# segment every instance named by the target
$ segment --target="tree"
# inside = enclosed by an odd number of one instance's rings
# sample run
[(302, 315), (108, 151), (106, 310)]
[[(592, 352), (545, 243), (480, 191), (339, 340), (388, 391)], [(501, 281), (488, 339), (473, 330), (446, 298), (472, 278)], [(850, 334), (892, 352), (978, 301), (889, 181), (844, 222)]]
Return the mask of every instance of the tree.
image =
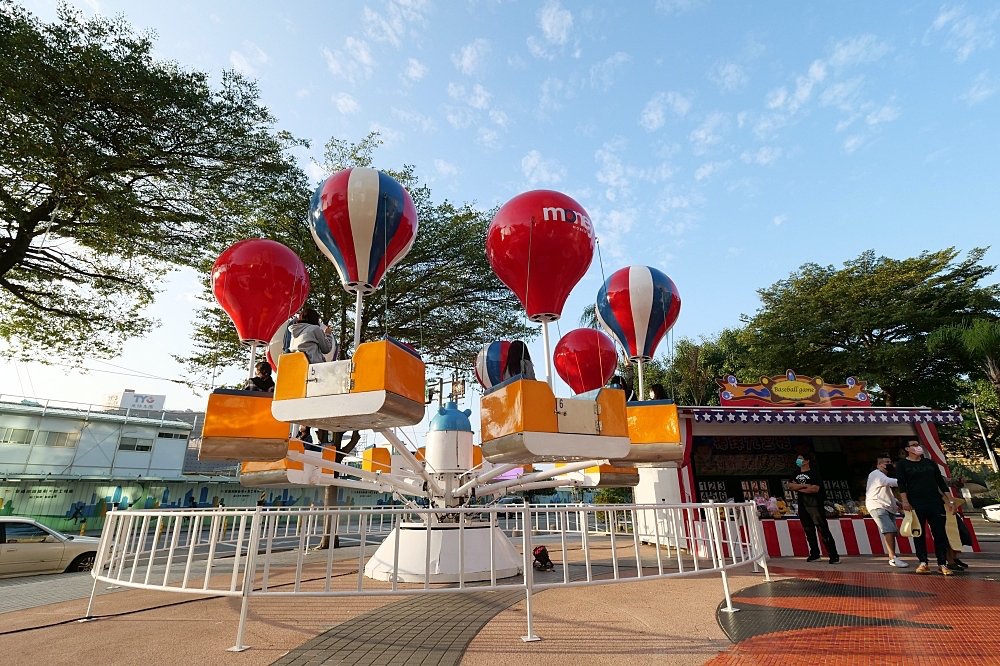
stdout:
[[(469, 204), (433, 203), (429, 187), (420, 184), (412, 165), (397, 171), (385, 170), (408, 189), (418, 211), (419, 227), (416, 241), (407, 256), (388, 273), (378, 291), (366, 298), (362, 318), (362, 341), (380, 339), (387, 334), (417, 348), (431, 365), (469, 375), (475, 356), (482, 344), (501, 338), (529, 339), (535, 332), (525, 321), (519, 301), (494, 275), (485, 256), (485, 233), (492, 215)], [(308, 271), (312, 288), (306, 306), (314, 308), (337, 330), (341, 349), (346, 351), (353, 342), (354, 297), (344, 291), (334, 267), (316, 247), (306, 223), (311, 188), (303, 175), (286, 179), (282, 196), (271, 197), (266, 213), (254, 217), (248, 225), (238, 229), (239, 237), (265, 236), (283, 243), (300, 255)], [(247, 357), (227, 316), (215, 305), (208, 289), (209, 260), (202, 265), (205, 277), (205, 300), (214, 304), (203, 308), (193, 336), (196, 349), (192, 357), (176, 357), (187, 366), (188, 380), (194, 385), (202, 384), (221, 367), (245, 366)], [(356, 144), (333, 138), (327, 145), (323, 166), (329, 173), (350, 166), (372, 166), (374, 151), (381, 143), (374, 131)]]
[(981, 263), (986, 250), (975, 248), (959, 261), (957, 249), (950, 248), (901, 260), (877, 256), (871, 250), (844, 264), (843, 268), (806, 264), (787, 278), (759, 291), (763, 306), (751, 317), (745, 317), (749, 355), (755, 367), (768, 374), (780, 374), (790, 367), (801, 373), (836, 381), (852, 375), (868, 381), (872, 397), (888, 406), (904, 405), (953, 406), (961, 392), (960, 379), (969, 368), (951, 354), (934, 353), (927, 345), (928, 336), (934, 331), (972, 317), (995, 318), (1000, 309), (1000, 286), (981, 284), (996, 268)]
[[(949, 455), (984, 465), (988, 463), (987, 444), (995, 451), (1000, 439), (1000, 403), (998, 393), (991, 383), (984, 379), (961, 381), (962, 391), (953, 407), (962, 412), (963, 420), (960, 424), (942, 424), (937, 426), (945, 450)], [(974, 411), (977, 411), (983, 427), (983, 433), (980, 432)], [(987, 442), (982, 441), (985, 432)]]
[(259, 102), (257, 86), (233, 72), (224, 73), (218, 87), (212, 87), (207, 74), (153, 59), (153, 34), (136, 34), (123, 18), (90, 18), (62, 3), (55, 23), (45, 24), (9, 0), (0, 0), (0, 336), (7, 344), (6, 354), (46, 361), (58, 357), (78, 361), (82, 342), (90, 355), (114, 356), (125, 339), (145, 334), (154, 323), (141, 310), (153, 300), (159, 280), (174, 266), (194, 266), (213, 253), (295, 167), (286, 150), (304, 143), (274, 129), (274, 118)]
[(996, 392), (1000, 393), (1000, 321), (993, 319), (976, 319), (955, 325), (946, 326), (935, 331), (929, 336), (928, 343), (932, 350), (957, 350), (967, 356), (975, 363), (979, 365), (979, 369), (992, 385)]

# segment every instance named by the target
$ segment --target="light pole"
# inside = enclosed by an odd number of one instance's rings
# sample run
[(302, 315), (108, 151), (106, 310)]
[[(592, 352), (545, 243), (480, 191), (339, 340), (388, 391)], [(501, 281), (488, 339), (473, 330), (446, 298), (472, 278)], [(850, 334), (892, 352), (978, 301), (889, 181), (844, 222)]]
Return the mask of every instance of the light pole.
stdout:
[(977, 405), (976, 401), (978, 397), (978, 394), (973, 394), (973, 400), (974, 412), (978, 427), (988, 454), (992, 468), (995, 474), (1000, 472), (995, 454), (985, 434), (981, 421), (978, 415)]

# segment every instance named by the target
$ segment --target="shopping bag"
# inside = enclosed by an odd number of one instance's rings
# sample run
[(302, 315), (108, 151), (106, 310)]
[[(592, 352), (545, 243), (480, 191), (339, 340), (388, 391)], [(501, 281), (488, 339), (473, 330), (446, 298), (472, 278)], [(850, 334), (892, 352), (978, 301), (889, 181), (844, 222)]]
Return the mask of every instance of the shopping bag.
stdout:
[(973, 546), (971, 533), (962, 515), (960, 514), (956, 514), (958, 521), (958, 527), (962, 545), (965, 546)]
[(915, 512), (911, 510), (909, 511), (904, 511), (904, 516), (899, 532), (902, 537), (920, 538), (922, 534), (920, 523)]
[(958, 519), (955, 513), (950, 513), (950, 511), (946, 521), (946, 532), (950, 548), (956, 551), (962, 551), (962, 543), (958, 525)]

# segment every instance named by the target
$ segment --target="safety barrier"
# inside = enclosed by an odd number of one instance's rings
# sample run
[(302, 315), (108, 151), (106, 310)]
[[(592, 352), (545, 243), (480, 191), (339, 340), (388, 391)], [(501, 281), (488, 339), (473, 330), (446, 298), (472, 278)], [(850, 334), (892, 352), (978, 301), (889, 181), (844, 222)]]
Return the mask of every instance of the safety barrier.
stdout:
[[(526, 594), (527, 634), (523, 640), (537, 640), (532, 628), (532, 594), (544, 589), (719, 573), (722, 581), (727, 611), (733, 611), (727, 571), (749, 565), (769, 578), (765, 541), (754, 503), (666, 505), (515, 505), (440, 509), (421, 507), (281, 508), (277, 507), (109, 511), (92, 573), (97, 583), (188, 594), (241, 597), (242, 605), (234, 652), (246, 649), (243, 642), (248, 606), (252, 597), (398, 595), (522, 589)], [(401, 523), (410, 526), (429, 523), (442, 529), (449, 526), (458, 531), (458, 582), (450, 583), (431, 582), (430, 538), (422, 582), (402, 582), (399, 565)], [(521, 553), (517, 574), (499, 579), (492, 538), (489, 547), (489, 580), (472, 581), (466, 570), (466, 542), (472, 524), (502, 530)], [(393, 568), (386, 580), (365, 579), (367, 548), (393, 537)], [(554, 566), (550, 571), (535, 571), (533, 547), (544, 544)], [(334, 558), (346, 547), (358, 547), (357, 559)], [(339, 540), (341, 549), (316, 550), (323, 541)], [(93, 592), (86, 616), (90, 619), (94, 600)]]

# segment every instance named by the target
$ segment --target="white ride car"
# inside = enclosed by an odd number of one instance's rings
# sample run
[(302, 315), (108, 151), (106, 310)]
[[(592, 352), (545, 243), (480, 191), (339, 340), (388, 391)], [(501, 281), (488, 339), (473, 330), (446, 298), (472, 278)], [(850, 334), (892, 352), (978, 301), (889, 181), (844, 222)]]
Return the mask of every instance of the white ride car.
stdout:
[(991, 522), (1000, 523), (1000, 503), (983, 507), (983, 514), (985, 519)]
[(47, 573), (90, 571), (94, 566), (99, 539), (94, 537), (66, 536), (28, 518), (0, 517), (0, 578)]

